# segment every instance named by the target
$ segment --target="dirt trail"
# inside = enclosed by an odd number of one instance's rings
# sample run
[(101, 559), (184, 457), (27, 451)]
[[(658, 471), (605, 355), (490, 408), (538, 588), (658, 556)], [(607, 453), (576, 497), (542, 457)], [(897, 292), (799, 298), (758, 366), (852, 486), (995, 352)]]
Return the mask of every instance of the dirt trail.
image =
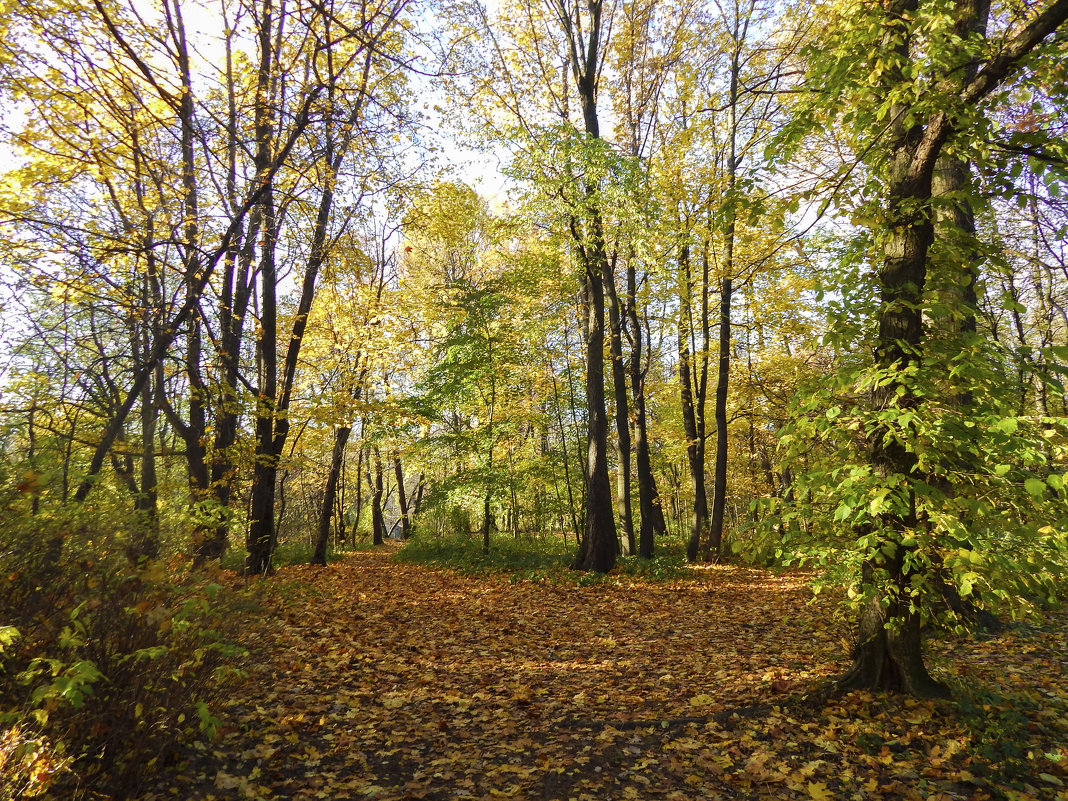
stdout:
[(641, 583), (582, 587), (510, 580), (504, 576), (473, 577), (392, 562), (388, 550), (357, 554), (329, 568), (286, 568), (273, 582), (302, 581), (312, 588), (280, 595), (263, 643), (266, 659), (252, 668), (241, 701), (222, 710), (223, 732), (203, 751), (193, 753), (164, 789), (144, 795), (142, 800), (180, 799), (617, 799), (818, 798), (820, 789), (843, 782), (834, 725), (819, 745), (799, 733), (788, 709), (771, 706), (842, 667), (841, 631), (821, 628), (800, 580), (727, 566), (695, 571), (696, 579), (671, 585)]

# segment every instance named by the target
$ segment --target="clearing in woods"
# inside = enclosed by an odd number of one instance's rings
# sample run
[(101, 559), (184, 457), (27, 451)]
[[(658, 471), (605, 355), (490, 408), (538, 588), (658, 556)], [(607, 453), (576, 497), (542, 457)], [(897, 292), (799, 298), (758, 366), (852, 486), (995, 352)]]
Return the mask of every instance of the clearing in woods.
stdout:
[(584, 587), (573, 582), (517, 581), (505, 574), (469, 575), (394, 562), (389, 548), (350, 556), (329, 568), (291, 567), (273, 578), (263, 619), (252, 637), (249, 679), (218, 714), (224, 725), (214, 741), (194, 750), (143, 801), (182, 799), (668, 799), (1068, 799), (1068, 627), (1063, 612), (982, 641), (940, 637), (931, 643), (930, 663), (958, 694), (953, 704), (853, 693), (837, 697), (814, 688), (847, 664), (848, 626), (833, 620), (829, 604), (812, 604), (802, 576), (723, 566), (693, 570), (693, 579), (658, 583), (618, 578)]

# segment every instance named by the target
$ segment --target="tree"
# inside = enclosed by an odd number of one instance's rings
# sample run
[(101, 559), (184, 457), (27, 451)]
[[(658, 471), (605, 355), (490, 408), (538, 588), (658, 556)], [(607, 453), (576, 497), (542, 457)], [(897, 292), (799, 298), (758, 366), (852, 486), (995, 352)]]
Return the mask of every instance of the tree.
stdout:
[[(921, 651), (921, 626), (931, 608), (934, 579), (944, 566), (964, 596), (972, 593), (981, 559), (998, 562), (989, 591), (1007, 599), (1006, 589), (995, 587), (998, 570), (1019, 573), (1028, 550), (1049, 548), (1035, 524), (1026, 522), (1018, 540), (962, 522), (981, 510), (990, 518), (1021, 513), (1010, 497), (966, 503), (941, 489), (947, 481), (961, 493), (981, 479), (976, 474), (956, 475), (955, 454), (969, 447), (963, 431), (975, 426), (981, 381), (973, 379), (972, 403), (958, 429), (950, 409), (936, 402), (943, 377), (929, 359), (925, 316), (938, 313), (928, 293), (936, 215), (932, 179), (940, 158), (982, 139), (987, 105), (998, 99), (994, 92), (1044, 53), (1042, 43), (1068, 20), (1068, 3), (1060, 0), (1030, 8), (1025, 24), (1004, 28), (999, 41), (983, 37), (988, 6), (961, 2), (947, 8), (906, 0), (875, 8), (849, 8), (850, 20), (820, 53), (810, 51), (810, 70), (827, 98), (836, 97), (846, 104), (827, 103), (832, 119), (848, 121), (868, 179), (864, 212), (877, 280), (872, 300), (874, 361), (852, 376), (870, 393), (870, 405), (835, 423), (857, 432), (867, 449), (866, 463), (840, 469), (834, 517), (853, 528), (852, 563), (859, 573), (855, 596), (860, 615), (853, 664), (842, 685), (897, 690), (919, 695), (943, 695), (947, 690), (928, 675)], [(983, 466), (982, 481), (994, 487), (1010, 468), (988, 464), (990, 454), (1008, 446), (1020, 423), (997, 416), (986, 420), (989, 452), (972, 456)], [(1030, 495), (1044, 497), (1045, 483), (1035, 478)], [(825, 414), (837, 419), (843, 411), (836, 405)], [(987, 549), (991, 535), (998, 543), (998, 554)], [(959, 293), (948, 301), (958, 306), (966, 302)]]
[[(276, 197), (273, 187), (263, 196), (264, 245), (260, 258), (261, 293), (260, 334), (256, 348), (261, 374), (256, 415), (256, 452), (247, 546), (249, 555), (245, 567), (250, 572), (269, 573), (276, 536), (274, 528), (274, 497), (278, 466), (290, 428), (289, 412), (301, 348), (320, 270), (331, 256), (332, 232), (346, 159), (358, 148), (368, 148), (373, 159), (373, 138), (369, 136), (372, 99), (376, 94), (399, 101), (398, 82), (403, 82), (403, 72), (396, 70), (388, 53), (399, 45), (400, 25), (408, 0), (398, 0), (358, 11), (374, 23), (362, 26), (353, 10), (316, 7), (310, 9), (305, 34), (316, 44), (308, 57), (316, 83), (323, 89), (322, 121), (311, 144), (311, 162), (318, 168), (317, 201), (305, 210), (308, 217), (296, 224), (311, 226), (301, 278), (301, 286), (281, 365), (278, 360), (279, 336), (276, 294), (281, 275), (278, 262), (283, 219), (275, 203), (287, 204), (297, 196)], [(264, 0), (259, 33), (258, 97), (266, 102), (257, 106), (257, 162), (267, 164), (273, 153), (277, 120), (283, 110), (272, 108), (280, 38), (272, 26), (286, 24), (282, 14), (274, 24), (272, 0)], [(356, 205), (369, 184), (360, 174), (356, 183), (349, 187)], [(283, 76), (300, 74), (284, 69)]]

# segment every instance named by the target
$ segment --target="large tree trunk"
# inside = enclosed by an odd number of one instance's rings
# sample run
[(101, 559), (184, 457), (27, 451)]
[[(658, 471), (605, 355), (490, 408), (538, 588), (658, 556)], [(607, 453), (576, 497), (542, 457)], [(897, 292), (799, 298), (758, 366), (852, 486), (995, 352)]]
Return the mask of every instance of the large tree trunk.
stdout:
[[(893, 109), (892, 140), (887, 190), (886, 240), (878, 276), (880, 300), (875, 364), (887, 379), (872, 391), (873, 413), (914, 409), (920, 402), (909, 376), (909, 367), (919, 363), (923, 349), (923, 297), (927, 274), (927, 258), (933, 235), (930, 206), (931, 176), (937, 154), (916, 159), (926, 134), (923, 123), (904, 124), (904, 108)], [(852, 669), (842, 678), (842, 685), (938, 696), (946, 691), (930, 678), (922, 659), (919, 609), (910, 602), (911, 572), (906, 569), (906, 541), (916, 524), (915, 501), (909, 489), (908, 514), (897, 511), (882, 514), (880, 540), (863, 566), (862, 583), (873, 593), (861, 613)], [(879, 422), (869, 436), (869, 460), (876, 474), (889, 481), (893, 475), (915, 477), (916, 455), (889, 424)], [(897, 51), (901, 61), (908, 60), (910, 46), (905, 21), (913, 16), (919, 0), (893, 0), (886, 9), (887, 47)], [(900, 510), (906, 499), (898, 497), (894, 505)]]
[(586, 387), (588, 411), (586, 515), (583, 537), (574, 564), (575, 569), (609, 572), (615, 565), (618, 550), (607, 458), (608, 424), (604, 393), (604, 301), (601, 272), (605, 259), (597, 259), (586, 264), (586, 273), (588, 293), (587, 315), (588, 335), (586, 346), (586, 360), (587, 366)]
[[(890, 110), (891, 128), (883, 259), (879, 269), (880, 308), (875, 360), (881, 374), (891, 377), (871, 393), (874, 412), (914, 409), (922, 400), (910, 385), (909, 369), (920, 363), (924, 354), (923, 299), (927, 276), (927, 259), (933, 236), (931, 201), (933, 172), (946, 142), (955, 131), (957, 120), (944, 111), (933, 111), (927, 119), (912, 120), (899, 105)], [(907, 593), (913, 582), (912, 570), (923, 561), (908, 559), (908, 547), (904, 543), (910, 527), (916, 526), (915, 499), (911, 498), (909, 515), (885, 513), (880, 521), (881, 537), (864, 567), (862, 585), (872, 596), (861, 616), (854, 665), (842, 681), (846, 686), (905, 691), (922, 695), (944, 695), (948, 690), (930, 678), (923, 664), (920, 633), (921, 615)], [(1068, 19), (1068, 0), (1054, 0), (1002, 45), (997, 55), (980, 68), (954, 92), (962, 103), (977, 103), (1017, 70), (1021, 59)], [(885, 7), (885, 50), (896, 52), (895, 66), (883, 74), (889, 90), (905, 80), (899, 68), (911, 55), (907, 28), (917, 7), (917, 0), (892, 0)], [(916, 457), (886, 424), (878, 425), (869, 436), (871, 465), (881, 476), (915, 476)], [(972, 4), (962, 0), (957, 10), (962, 24), (958, 30), (965, 36), (984, 29), (988, 7), (983, 1)], [(889, 578), (875, 583), (880, 573)]]
[[(876, 689), (894, 692), (902, 692), (921, 697), (947, 697), (948, 689), (930, 677), (923, 660), (920, 615), (908, 611), (909, 599), (899, 597), (887, 604), (885, 598), (873, 598), (867, 602), (861, 612), (856, 643), (853, 650), (854, 662), (850, 670), (838, 681), (841, 689)], [(903, 556), (893, 560), (892, 570), (904, 581), (910, 578), (902, 567)], [(864, 569), (871, 581), (871, 565)]]

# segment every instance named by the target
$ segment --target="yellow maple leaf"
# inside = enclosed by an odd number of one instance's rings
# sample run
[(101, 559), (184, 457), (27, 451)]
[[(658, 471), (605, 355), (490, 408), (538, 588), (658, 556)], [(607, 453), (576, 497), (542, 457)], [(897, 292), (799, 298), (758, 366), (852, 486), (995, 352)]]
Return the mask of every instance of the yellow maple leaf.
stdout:
[(814, 801), (830, 801), (833, 797), (826, 784), (822, 782), (810, 782), (807, 787), (809, 795)]

